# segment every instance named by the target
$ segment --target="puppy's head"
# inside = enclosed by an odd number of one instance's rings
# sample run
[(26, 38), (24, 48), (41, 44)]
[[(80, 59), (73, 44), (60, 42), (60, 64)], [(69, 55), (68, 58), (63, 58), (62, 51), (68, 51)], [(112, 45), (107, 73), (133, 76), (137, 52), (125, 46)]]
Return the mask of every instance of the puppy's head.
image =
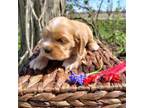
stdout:
[(71, 55), (72, 52), (75, 45), (75, 42), (73, 37), (73, 33), (70, 22), (67, 18), (56, 18), (52, 20), (51, 20), (46, 28), (45, 27), (43, 31), (42, 32), (42, 36), (41, 34), (42, 38), (40, 44), (42, 52), (43, 52), (46, 57), (52, 60), (63, 60), (68, 59)]

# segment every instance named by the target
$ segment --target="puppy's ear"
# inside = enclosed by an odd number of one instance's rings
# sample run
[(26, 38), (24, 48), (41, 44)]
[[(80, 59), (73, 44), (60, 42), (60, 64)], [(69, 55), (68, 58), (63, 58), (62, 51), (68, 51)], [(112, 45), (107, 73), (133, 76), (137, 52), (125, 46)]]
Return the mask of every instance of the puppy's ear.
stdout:
[(84, 40), (81, 35), (80, 33), (77, 33), (74, 38), (75, 42), (75, 49), (78, 54), (81, 55), (84, 53), (85, 44)]

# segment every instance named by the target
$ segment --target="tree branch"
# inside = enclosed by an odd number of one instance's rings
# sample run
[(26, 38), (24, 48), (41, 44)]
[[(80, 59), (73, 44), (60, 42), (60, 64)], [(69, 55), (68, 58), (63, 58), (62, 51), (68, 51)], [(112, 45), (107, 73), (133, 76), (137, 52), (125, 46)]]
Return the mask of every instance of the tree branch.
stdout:
[(27, 0), (26, 7), (26, 17), (25, 18), (26, 22), (25, 20), (26, 27), (25, 25), (26, 29), (25, 27), (26, 33), (26, 42), (27, 48), (29, 52), (30, 55), (32, 55), (32, 52), (30, 48), (30, 39), (29, 41), (30, 33), (30, 19), (31, 15), (29, 3), (30, 3), (29, 0)]
[(101, 0), (100, 6), (99, 6), (96, 17), (96, 22), (98, 19), (98, 18), (100, 11), (101, 7), (103, 3), (103, 0)]
[(78, 17), (74, 17), (71, 19), (80, 19), (86, 23), (90, 26), (91, 26), (95, 34), (95, 26), (87, 20), (80, 16)]
[(29, 51), (27, 50), (21, 58), (20, 56), (20, 60), (18, 66), (20, 66), (23, 62), (27, 55), (28, 55)]
[(45, 0), (43, 7), (42, 13), (39, 18), (38, 20), (40, 21), (44, 15), (45, 11), (46, 13), (47, 5), (47, 0)]
[(33, 50), (34, 44), (34, 26), (33, 21), (33, 17), (31, 15), (31, 47), (30, 45), (31, 49), (32, 50)]
[(33, 2), (31, 0), (27, 0), (29, 1), (30, 8), (31, 6), (32, 13), (34, 16), (36, 20), (40, 20), (39, 19), (34, 10), (33, 6)]

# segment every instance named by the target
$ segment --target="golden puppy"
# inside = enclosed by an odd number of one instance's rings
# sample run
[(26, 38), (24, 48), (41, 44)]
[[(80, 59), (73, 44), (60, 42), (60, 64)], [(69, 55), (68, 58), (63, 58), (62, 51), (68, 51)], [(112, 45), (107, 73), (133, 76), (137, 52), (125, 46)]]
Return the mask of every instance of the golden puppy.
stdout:
[(52, 60), (56, 60), (63, 61), (63, 66), (67, 69), (77, 68), (81, 59), (86, 56), (86, 51), (85, 49), (86, 47), (90, 49), (91, 50), (97, 50), (99, 47), (93, 38), (93, 36), (92, 32), (89, 27), (85, 24), (81, 22), (73, 20), (71, 20), (65, 17), (56, 17), (49, 22), (47, 28), (46, 26), (42, 32), (42, 37), (39, 44), (40, 44), (40, 52), (39, 56), (30, 63), (30, 68), (37, 69), (42, 69), (47, 66), (48, 60), (48, 59)]

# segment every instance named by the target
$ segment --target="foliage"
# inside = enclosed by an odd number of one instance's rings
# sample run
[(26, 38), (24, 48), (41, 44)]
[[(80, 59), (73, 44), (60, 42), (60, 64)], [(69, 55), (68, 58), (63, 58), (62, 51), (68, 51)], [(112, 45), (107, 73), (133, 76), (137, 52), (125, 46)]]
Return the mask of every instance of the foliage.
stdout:
[(21, 47), (21, 39), (20, 32), (18, 32), (18, 51)]
[(98, 23), (98, 30), (100, 34), (101, 38), (109, 44), (109, 46), (111, 46), (114, 52), (114, 54), (118, 56), (120, 54), (121, 54), (125, 53), (126, 49), (126, 39), (125, 26), (125, 22), (126, 24), (125, 20), (110, 20), (106, 21), (104, 20), (100, 20), (96, 23)]

